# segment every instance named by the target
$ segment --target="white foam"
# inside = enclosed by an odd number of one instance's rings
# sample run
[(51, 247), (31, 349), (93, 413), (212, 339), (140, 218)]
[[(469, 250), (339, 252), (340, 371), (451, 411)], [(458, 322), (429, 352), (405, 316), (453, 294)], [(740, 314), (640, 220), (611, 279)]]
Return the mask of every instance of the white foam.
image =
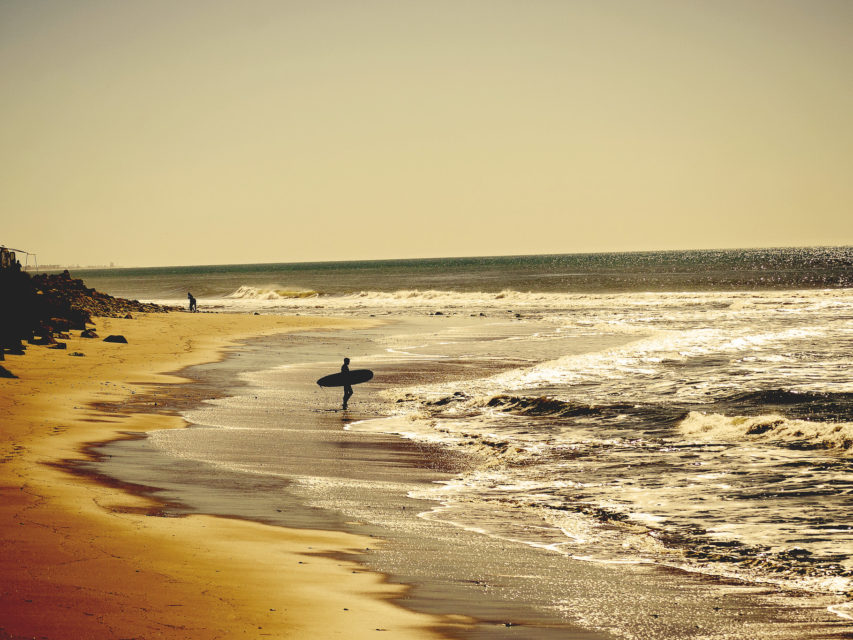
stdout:
[(300, 298), (314, 298), (320, 295), (317, 291), (298, 288), (289, 288), (276, 285), (271, 285), (266, 287), (241, 286), (225, 298), (238, 299), (269, 300), (274, 300)]
[[(853, 289), (755, 292), (649, 292), (606, 294), (546, 293), (505, 290), (497, 293), (480, 291), (471, 292), (407, 289), (392, 291), (362, 291), (333, 295), (300, 287), (275, 284), (244, 284), (228, 295), (198, 299), (201, 307), (221, 306), (227, 310), (239, 311), (254, 308), (273, 310), (300, 309), (356, 310), (363, 309), (407, 310), (415, 307), (456, 309), (464, 312), (474, 308), (504, 312), (535, 309), (553, 312), (563, 311), (562, 320), (573, 324), (590, 326), (599, 323), (613, 327), (622, 323), (624, 313), (634, 322), (655, 323), (655, 313), (663, 310), (693, 317), (700, 312), (710, 323), (719, 318), (765, 314), (769, 311), (791, 317), (828, 310), (835, 314), (853, 312)], [(184, 306), (186, 299), (160, 299), (153, 302)], [(607, 310), (607, 316), (596, 316), (599, 310)]]
[(853, 620), (853, 601), (848, 602), (828, 607), (828, 611), (842, 618)]
[(764, 442), (806, 442), (818, 448), (829, 449), (849, 455), (853, 455), (853, 423), (820, 423), (786, 418), (777, 414), (754, 416), (729, 416), (699, 412), (691, 412), (679, 425), (679, 430), (685, 437), (710, 441), (720, 440), (735, 442), (747, 441)]

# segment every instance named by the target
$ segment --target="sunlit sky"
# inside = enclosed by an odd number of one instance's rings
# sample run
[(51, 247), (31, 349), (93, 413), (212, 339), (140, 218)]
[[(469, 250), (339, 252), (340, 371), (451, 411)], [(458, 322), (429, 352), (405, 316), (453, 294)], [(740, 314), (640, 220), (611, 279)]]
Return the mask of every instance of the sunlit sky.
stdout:
[(34, 252), (41, 263), (133, 266), (773, 246), (853, 245), (853, 2), (821, 0), (457, 0), (319, 1), (214, 0), (0, 0), (0, 244)]

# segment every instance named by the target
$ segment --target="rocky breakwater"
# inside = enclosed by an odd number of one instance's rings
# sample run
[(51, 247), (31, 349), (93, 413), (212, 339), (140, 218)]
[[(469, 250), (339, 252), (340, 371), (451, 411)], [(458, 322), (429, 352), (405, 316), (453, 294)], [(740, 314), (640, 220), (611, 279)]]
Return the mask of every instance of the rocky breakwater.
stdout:
[(93, 317), (130, 317), (137, 312), (156, 313), (177, 310), (177, 307), (169, 307), (114, 297), (85, 286), (82, 280), (72, 278), (67, 270), (59, 274), (40, 274), (32, 276), (17, 269), (0, 269), (0, 360), (4, 353), (21, 353), (25, 347), (22, 342), (54, 344), (56, 338), (66, 337), (69, 330), (86, 330), (88, 325), (94, 325)]
[(84, 329), (86, 323), (91, 324), (91, 317), (124, 317), (135, 312), (164, 312), (178, 309), (175, 307), (166, 307), (159, 305), (114, 297), (85, 286), (81, 279), (73, 279), (67, 270), (58, 275), (40, 274), (33, 277), (33, 284), (48, 306), (57, 312), (52, 315), (58, 318), (67, 318), (72, 324), (72, 328)]

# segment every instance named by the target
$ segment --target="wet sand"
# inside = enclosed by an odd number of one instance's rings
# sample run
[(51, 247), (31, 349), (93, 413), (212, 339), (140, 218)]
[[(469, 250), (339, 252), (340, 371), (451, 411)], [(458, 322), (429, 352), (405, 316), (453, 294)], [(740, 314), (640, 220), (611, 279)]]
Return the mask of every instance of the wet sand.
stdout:
[[(71, 338), (66, 351), (31, 345), (23, 356), (8, 356), (3, 366), (19, 377), (0, 380), (0, 549), (0, 638), (195, 638), (269, 637), (306, 638), (331, 637), (365, 638), (385, 629), (396, 638), (438, 638), (464, 620), (411, 612), (391, 602), (406, 590), (351, 561), (352, 553), (378, 541), (345, 533), (281, 527), (204, 515), (168, 518), (156, 501), (66, 470), (66, 461), (83, 457), (86, 443), (110, 440), (125, 432), (184, 427), (180, 416), (133, 412), (133, 397), (151, 384), (179, 384), (185, 380), (163, 372), (217, 359), (224, 347), (246, 337), (296, 330), (355, 325), (342, 320), (174, 313), (165, 315), (141, 315), (134, 320), (96, 319), (99, 335), (124, 334), (130, 344), (106, 343), (99, 339)], [(102, 407), (120, 407), (127, 402), (127, 411), (105, 411)]]
[[(157, 485), (157, 498), (168, 502), (165, 514), (216, 513), (282, 526), (342, 530), (385, 542), (360, 548), (358, 562), (409, 587), (399, 599), (407, 608), (445, 618), (449, 614), (475, 618), (471, 624), (453, 629), (451, 635), (468, 640), (521, 637), (539, 640), (641, 637), (656, 640), (770, 638), (847, 638), (849, 627), (826, 611), (826, 602), (803, 603), (799, 598), (767, 586), (751, 585), (650, 565), (602, 564), (573, 560), (506, 538), (496, 538), (428, 516), (438, 505), (417, 495), (477, 463), (463, 454), (409, 441), (376, 430), (344, 429), (349, 422), (382, 417), (392, 408), (379, 391), (431, 380), (452, 380), (485, 375), (481, 365), (461, 360), (401, 360), (385, 353), (387, 331), (406, 333), (422, 320), (408, 319), (401, 325), (336, 332), (293, 333), (244, 343), (220, 363), (190, 368), (181, 373), (195, 381), (185, 392), (174, 387), (165, 394), (154, 388), (137, 401), (144, 405), (156, 398), (180, 411), (193, 423), (190, 429), (152, 434), (93, 448), (101, 461), (82, 468), (141, 487)], [(319, 390), (312, 381), (334, 369), (342, 353), (377, 372), (371, 384), (357, 387), (348, 412), (339, 412), (340, 390)], [(200, 403), (207, 397), (219, 397), (223, 401)], [(243, 371), (258, 372), (243, 379)]]

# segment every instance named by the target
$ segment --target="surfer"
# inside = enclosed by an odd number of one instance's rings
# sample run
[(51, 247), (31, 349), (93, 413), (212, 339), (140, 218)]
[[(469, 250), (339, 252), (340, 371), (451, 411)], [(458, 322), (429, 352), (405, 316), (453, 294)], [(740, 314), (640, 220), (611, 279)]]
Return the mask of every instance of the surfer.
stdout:
[(197, 305), (196, 300), (191, 293), (188, 292), (187, 296), (189, 301), (189, 311), (192, 312), (196, 312), (197, 310)]
[(358, 369), (351, 371), (349, 367), (350, 359), (345, 357), (340, 372), (325, 376), (317, 380), (317, 384), (322, 387), (344, 387), (344, 393), (342, 406), (343, 410), (347, 410), (349, 398), (354, 394), (352, 387), (356, 384), (367, 382), (373, 378), (373, 372), (366, 369)]
[[(344, 391), (343, 400), (343, 404), (342, 409), (345, 410), (347, 409), (348, 400), (353, 394), (352, 386), (348, 383), (343, 386)], [(345, 357), (341, 369), (341, 373), (348, 376), (349, 372), (349, 367), (350, 359)]]

